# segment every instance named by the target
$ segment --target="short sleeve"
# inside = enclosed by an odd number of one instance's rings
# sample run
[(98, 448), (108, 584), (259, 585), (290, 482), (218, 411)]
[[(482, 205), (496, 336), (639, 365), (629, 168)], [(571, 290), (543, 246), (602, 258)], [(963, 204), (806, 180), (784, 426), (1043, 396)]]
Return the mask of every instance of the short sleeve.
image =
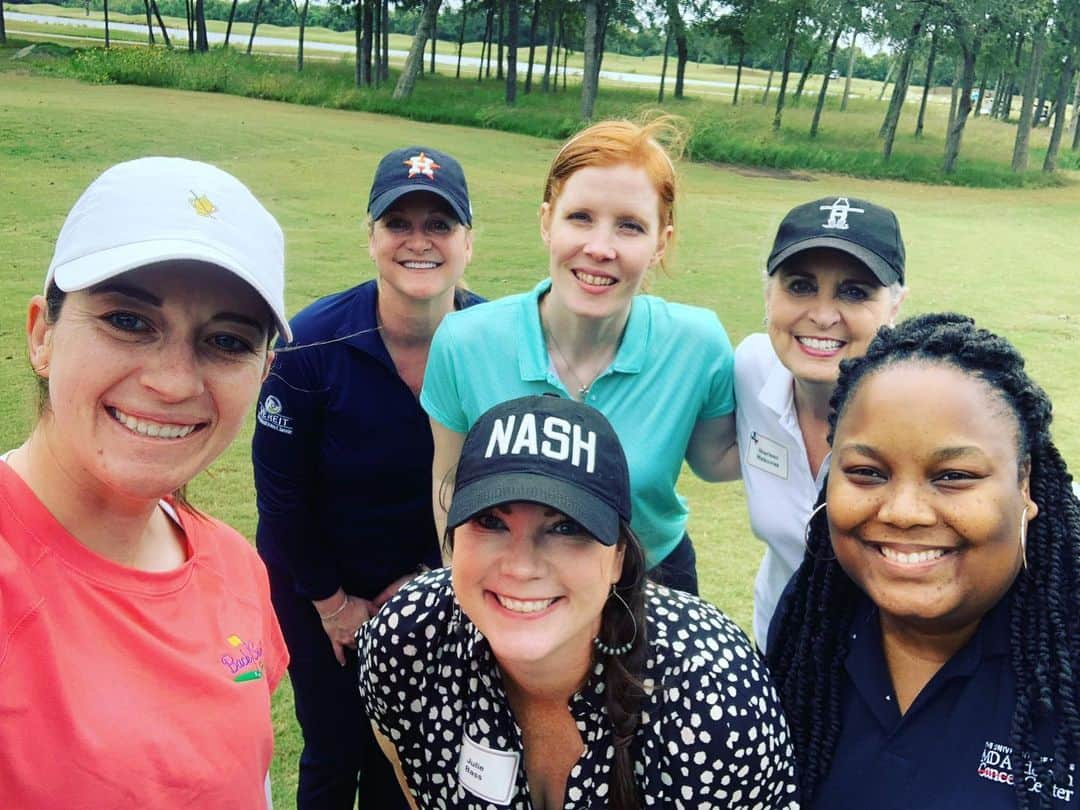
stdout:
[(444, 568), (424, 574), (410, 581), (367, 622), (357, 631), (358, 685), (366, 715), (399, 750), (411, 747), (417, 742), (412, 737), (420, 732), (420, 716), (436, 693), (433, 688), (440, 648), (450, 638), (449, 625), (455, 608), (448, 570)]
[(456, 363), (454, 333), (455, 314), (451, 313), (444, 318), (433, 337), (426, 367), (420, 399), (421, 405), (431, 418), (453, 431), (464, 434), (468, 431), (470, 425), (463, 407), (459, 386), (459, 378)]

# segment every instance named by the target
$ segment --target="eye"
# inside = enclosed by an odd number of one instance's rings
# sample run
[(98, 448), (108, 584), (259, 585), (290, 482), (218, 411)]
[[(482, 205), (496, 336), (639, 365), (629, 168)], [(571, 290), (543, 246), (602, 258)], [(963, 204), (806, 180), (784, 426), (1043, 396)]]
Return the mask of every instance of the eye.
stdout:
[(631, 219), (626, 220), (621, 220), (618, 225), (619, 229), (624, 231), (628, 231), (632, 233), (645, 233), (645, 227), (640, 223)]
[(788, 280), (786, 285), (786, 289), (790, 294), (798, 296), (807, 296), (816, 294), (817, 290), (816, 285), (811, 280), (800, 277), (795, 277)]
[(839, 289), (837, 295), (840, 299), (851, 302), (859, 303), (868, 301), (873, 297), (868, 289), (862, 285), (843, 283)]
[(486, 511), (473, 516), (470, 521), (473, 525), (482, 530), (489, 531), (502, 531), (506, 530), (506, 523), (491, 511)]
[(569, 518), (565, 518), (559, 520), (550, 527), (548, 531), (553, 534), (570, 537), (575, 537), (582, 536), (591, 539), (591, 534), (579, 523)]
[(150, 325), (141, 317), (133, 313), (125, 311), (120, 311), (104, 314), (103, 319), (113, 327), (124, 332), (144, 332), (150, 330)]
[(233, 334), (224, 333), (211, 336), (207, 341), (215, 348), (229, 354), (233, 354), (250, 353), (254, 351), (253, 345), (245, 339)]
[(389, 231), (396, 233), (401, 233), (406, 232), (410, 229), (410, 224), (407, 220), (400, 216), (390, 215), (382, 220), (384, 227)]
[(453, 225), (445, 219), (439, 218), (433, 218), (426, 223), (425, 228), (426, 232), (430, 235), (436, 235), (440, 236), (450, 234), (453, 229)]
[(591, 218), (589, 214), (583, 211), (572, 211), (567, 214), (566, 219), (570, 221), (585, 223), (591, 222)]
[(941, 472), (934, 476), (933, 482), (952, 486), (963, 486), (982, 479), (984, 476), (968, 471), (951, 469)]
[(843, 472), (847, 479), (855, 484), (864, 485), (869, 485), (882, 483), (888, 479), (884, 472), (876, 468), (866, 465), (854, 465), (843, 468)]

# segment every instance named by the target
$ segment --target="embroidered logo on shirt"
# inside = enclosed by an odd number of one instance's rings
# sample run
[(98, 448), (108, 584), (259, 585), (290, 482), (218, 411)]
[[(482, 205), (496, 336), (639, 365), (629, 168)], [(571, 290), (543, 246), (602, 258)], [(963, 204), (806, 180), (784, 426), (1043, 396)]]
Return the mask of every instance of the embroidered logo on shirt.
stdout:
[(402, 163), (410, 167), (407, 177), (411, 178), (418, 174), (422, 174), (431, 179), (435, 178), (435, 170), (442, 167), (423, 152), (411, 157)]
[(210, 199), (204, 195), (198, 195), (193, 190), (189, 201), (198, 216), (213, 218), (213, 214), (219, 210)]
[[(1054, 799), (1067, 804), (1071, 802), (1075, 792), (1074, 781), (1075, 763), (1070, 763), (1064, 784), (1048, 784), (1042, 780), (1052, 780), (1052, 758), (1045, 756), (1034, 757), (1028, 754), (1021, 754), (1021, 770), (1027, 792), (1041, 794), (1048, 790)], [(986, 740), (981, 756), (977, 772), (978, 777), (1009, 786), (1011, 790), (1015, 780), (1013, 771), (1014, 765), (1014, 753), (1011, 746)]]
[(829, 217), (822, 227), (828, 229), (847, 230), (849, 226), (847, 221), (849, 213), (864, 213), (866, 209), (855, 208), (850, 205), (848, 198), (844, 197), (839, 197), (831, 205), (818, 207), (823, 211), (829, 211)]
[(282, 414), (283, 407), (281, 401), (273, 394), (267, 396), (259, 406), (257, 413), (257, 421), (262, 425), (290, 436), (293, 432), (292, 418)]
[(232, 676), (234, 682), (243, 682), (261, 679), (264, 675), (262, 668), (263, 651), (261, 645), (245, 641), (236, 635), (230, 635), (226, 640), (229, 645), (236, 650), (236, 655), (228, 654), (221, 656), (221, 663)]

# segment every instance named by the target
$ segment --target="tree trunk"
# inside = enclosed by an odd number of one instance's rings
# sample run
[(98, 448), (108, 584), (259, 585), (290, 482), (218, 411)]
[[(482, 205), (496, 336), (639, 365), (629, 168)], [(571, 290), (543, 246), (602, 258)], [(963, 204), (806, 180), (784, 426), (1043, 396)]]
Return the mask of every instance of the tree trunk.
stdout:
[(253, 16), (253, 20), (246, 52), (249, 56), (252, 51), (253, 41), (255, 37), (260, 18), (264, 0), (257, 0), (255, 11)]
[(374, 23), (376, 15), (375, 0), (357, 0), (358, 9), (363, 8), (357, 19), (357, 25), (359, 41), (358, 54), (358, 70), (357, 75), (358, 85), (371, 86), (374, 82), (374, 75), (376, 71), (373, 65), (373, 52), (375, 48)]
[[(1076, 82), (1072, 105), (1073, 105), (1073, 114), (1071, 119), (1069, 132), (1075, 138), (1080, 127), (1080, 75), (1078, 75)], [(1077, 147), (1073, 146), (1074, 150)]]
[(935, 26), (931, 34), (931, 39), (924, 90), (922, 94), (915, 132), (915, 137), (922, 137), (924, 126), (925, 112), (929, 94), (933, 81), (933, 74), (936, 58), (938, 38), (938, 26)]
[[(542, 91), (546, 93), (550, 91), (551, 87), (550, 79), (552, 58), (555, 48), (557, 33), (556, 23), (558, 7), (556, 3), (552, 2), (549, 12), (547, 32), (547, 40), (545, 62), (545, 67), (541, 85)], [(556, 61), (556, 69), (558, 64)]]
[(741, 75), (745, 59), (746, 44), (745, 40), (741, 40), (738, 52), (738, 57), (736, 77), (732, 105), (737, 107), (741, 81)]
[(423, 57), (427, 39), (435, 29), (435, 24), (441, 0), (425, 0), (424, 10), (404, 66), (392, 96), (395, 101), (409, 98), (412, 94)]
[(846, 74), (844, 90), (840, 107), (841, 112), (846, 111), (848, 103), (856, 58), (856, 52), (858, 29), (853, 29), (847, 70)]
[(686, 27), (681, 15), (681, 11), (678, 4), (678, 0), (666, 0), (666, 8), (668, 15), (670, 36), (674, 38), (676, 46), (676, 73), (674, 91), (674, 97), (681, 100), (684, 96), (685, 71), (688, 60), (688, 48)]
[(382, 75), (382, 64), (380, 43), (381, 37), (382, 4), (381, 0), (370, 0), (372, 9), (371, 36), (371, 73), (372, 83), (375, 88), (380, 86)]
[[(504, 79), (504, 47), (506, 10), (507, 0), (499, 0), (498, 19), (497, 54), (497, 60), (496, 77), (499, 81)], [(512, 4), (516, 6), (517, 4), (516, 0), (511, 0)]]
[(971, 107), (971, 93), (975, 80), (975, 65), (979, 47), (979, 43), (976, 39), (970, 45), (962, 43), (963, 58), (962, 69), (962, 84), (956, 117), (948, 133), (942, 170), (943, 174), (950, 174), (955, 170), (955, 166), (960, 150), (963, 134)]
[[(310, 0), (304, 0), (303, 8), (299, 12), (298, 50), (297, 55), (297, 72), (303, 71), (304, 45), (304, 41), (306, 26), (306, 18), (308, 13)], [(197, 0), (197, 2), (202, 2), (202, 0)]]
[(761, 102), (763, 106), (767, 103), (768, 98), (774, 78), (775, 68), (771, 67), (767, 79), (766, 87), (764, 90)]
[(436, 63), (437, 31), (437, 19), (436, 19), (432, 30), (430, 40), (431, 44), (430, 55), (430, 72), (433, 76), (436, 71)]
[[(155, 0), (149, 0), (150, 5), (159, 26), (166, 47), (171, 49), (172, 45), (165, 25), (161, 16), (160, 11)], [(0, 0), (0, 4), (2, 4), (2, 0)]]
[(459, 27), (459, 31), (457, 55), (457, 63), (455, 77), (460, 79), (461, 73), (462, 56), (468, 8), (468, 3), (463, 1), (461, 12), (461, 22)]
[(838, 26), (831, 42), (823, 75), (822, 84), (819, 93), (810, 131), (810, 137), (816, 137), (822, 112), (825, 102), (831, 74), (840, 36), (842, 32), (842, 26)]
[(204, 0), (195, 0), (196, 50), (201, 53), (206, 53), (209, 49), (209, 45), (208, 41)]
[(666, 78), (671, 38), (671, 24), (669, 20), (666, 32), (662, 62), (662, 68), (658, 96), (658, 103), (663, 103), (664, 99)]
[(584, 0), (585, 29), (584, 34), (584, 61), (582, 79), (580, 115), (583, 120), (587, 121), (591, 120), (597, 93), (595, 65), (598, 57), (596, 53), (597, 33), (597, 27), (599, 16), (598, 0)]
[(963, 66), (962, 61), (957, 61), (954, 73), (954, 77), (950, 91), (950, 107), (946, 129), (947, 133), (951, 131), (956, 118), (959, 100), (959, 92), (963, 74)]
[(506, 104), (511, 105), (515, 104), (517, 92), (517, 54), (519, 19), (519, 6), (515, 0), (511, 0), (509, 6), (508, 21), (506, 87)]
[(1001, 104), (1006, 87), (1007, 79), (1007, 73), (1003, 68), (999, 73), (998, 79), (994, 87), (993, 96), (990, 113), (991, 117), (996, 119), (1000, 117)]
[(976, 104), (975, 102), (973, 117), (980, 117), (987, 85), (988, 81), (989, 68), (985, 68), (981, 78), (978, 90)]
[(891, 157), (897, 128), (906, 98), (913, 66), (914, 56), (921, 33), (926, 10), (914, 23), (905, 45), (891, 99), (878, 136), (884, 139), (883, 158), (887, 162)]
[(1061, 69), (1058, 85), (1056, 103), (1057, 109), (1049, 142), (1043, 165), (1043, 173), (1053, 173), (1056, 169), (1057, 159), (1065, 126), (1066, 110), (1072, 85), (1075, 66), (1075, 48), (1068, 48), (1066, 60)]
[(6, 28), (4, 16), (4, 9), (3, 0), (0, 0), (0, 45), (6, 44), (7, 41), (6, 36)]
[(1012, 159), (1012, 170), (1017, 173), (1026, 171), (1028, 164), (1028, 153), (1033, 114), (1033, 101), (1039, 77), (1044, 49), (1047, 22), (1043, 20), (1037, 25), (1032, 45), (1032, 54), (1029, 68), (1024, 80), (1020, 115)]
[(540, 7), (540, 0), (534, 0), (534, 3), (530, 20), (529, 43), (529, 52), (528, 63), (524, 88), (524, 92), (527, 96), (531, 91), (534, 66)]
[(389, 81), (390, 76), (389, 69), (389, 36), (390, 32), (389, 13), (389, 0), (381, 0), (380, 27), (380, 31), (382, 43), (379, 71), (381, 81)]
[(1007, 96), (1004, 102), (1004, 108), (1001, 119), (1007, 121), (1011, 114), (1012, 106), (1014, 97), (1017, 91), (1017, 79), (1020, 73), (1020, 69), (1022, 54), (1022, 50), (1025, 40), (1025, 35), (1022, 31), (1018, 37), (1014, 60), (1014, 68), (1010, 76), (1010, 80), (1008, 86)]
[[(104, 23), (105, 41), (105, 46), (108, 50), (110, 46), (110, 29), (108, 5), (108, 0), (103, 0)], [(6, 30), (5, 35), (6, 37)]]
[(195, 49), (195, 36), (194, 13), (194, 0), (186, 0), (185, 4), (186, 8), (187, 44), (189, 53), (194, 53)]
[(781, 66), (781, 77), (777, 100), (772, 127), (775, 132), (781, 128), (788, 78), (789, 80), (791, 61), (794, 49), (799, 15), (796, 10), (792, 12), (788, 25), (787, 38)]
[(800, 77), (793, 99), (794, 104), (797, 106), (801, 100), (808, 77), (812, 70), (816, 57), (819, 52), (825, 36), (827, 32), (826, 26), (823, 25), (821, 29), (815, 38), (811, 51)]
[(238, 0), (232, 0), (227, 26), (224, 43), (224, 47), (228, 49), (231, 35), (231, 31), (235, 17), (236, 7), (237, 9)]
[(560, 40), (562, 47), (562, 91), (565, 92), (567, 88), (568, 70), (568, 57), (570, 50), (567, 44), (567, 36), (565, 28), (565, 21), (563, 21), (560, 30)]
[(596, 75), (596, 85), (598, 88), (601, 69), (605, 53), (606, 36), (611, 4), (606, 0), (601, 0), (598, 4), (599, 13), (597, 27), (597, 41), (596, 50), (597, 58), (594, 66), (594, 70)]
[(878, 102), (882, 101), (887, 88), (892, 79), (895, 74), (898, 64), (898, 60), (894, 57), (891, 61), (885, 78), (882, 85), (878, 98)]
[(488, 24), (486, 30), (486, 40), (487, 44), (486, 59), (486, 78), (491, 78), (491, 65), (495, 34), (494, 21), (495, 23), (495, 4), (496, 0), (489, 0), (488, 17)]
[(485, 55), (487, 55), (488, 75), (490, 78), (490, 60), (491, 34), (493, 26), (494, 4), (494, 0), (488, 0), (485, 21), (485, 26), (482, 43), (477, 79), (479, 81), (483, 80)]
[[(154, 34), (150, 8), (149, 4), (149, 0), (144, 0), (145, 13), (148, 35), (148, 44), (152, 47), (155, 43)], [(234, 9), (236, 0), (234, 0), (233, 7)], [(226, 48), (227, 46), (227, 38), (226, 40)]]

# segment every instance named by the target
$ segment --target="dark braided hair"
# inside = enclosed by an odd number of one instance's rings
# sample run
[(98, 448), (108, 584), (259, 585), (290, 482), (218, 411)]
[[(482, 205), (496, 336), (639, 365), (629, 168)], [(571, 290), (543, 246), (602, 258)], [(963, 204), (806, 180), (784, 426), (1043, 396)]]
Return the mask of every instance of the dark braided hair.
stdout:
[[(1071, 488), (1071, 477), (1050, 435), (1051, 405), (1046, 393), (1026, 375), (1023, 358), (1009, 342), (975, 325), (970, 318), (953, 313), (915, 316), (895, 328), (882, 328), (863, 357), (843, 362), (831, 403), (829, 444), (849, 402), (863, 379), (889, 366), (912, 361), (950, 366), (985, 381), (1007, 406), (1017, 423), (1020, 461), (1029, 467), (1030, 496), (1039, 506), (1038, 517), (1030, 523), (1027, 534), (1026, 567), (1013, 584), (1014, 597), (1010, 615), (1011, 659), (1017, 685), (1011, 732), (1013, 778), (1020, 809), (1051, 807), (1051, 785), (1067, 785), (1069, 763), (1080, 757), (1080, 717), (1074, 668), (1080, 664), (1076, 619), (1080, 612), (1080, 506)], [(810, 520), (805, 557), (796, 574), (767, 659), (794, 736), (803, 800), (809, 803), (829, 770), (840, 732), (840, 688), (857, 587), (834, 559), (824, 509)], [(1042, 771), (1037, 753), (1031, 763), (1046, 788), (1037, 794), (1026, 789), (1024, 752), (1035, 753), (1034, 726), (1037, 719), (1053, 719), (1053, 762)], [(817, 504), (824, 503), (825, 484)]]

